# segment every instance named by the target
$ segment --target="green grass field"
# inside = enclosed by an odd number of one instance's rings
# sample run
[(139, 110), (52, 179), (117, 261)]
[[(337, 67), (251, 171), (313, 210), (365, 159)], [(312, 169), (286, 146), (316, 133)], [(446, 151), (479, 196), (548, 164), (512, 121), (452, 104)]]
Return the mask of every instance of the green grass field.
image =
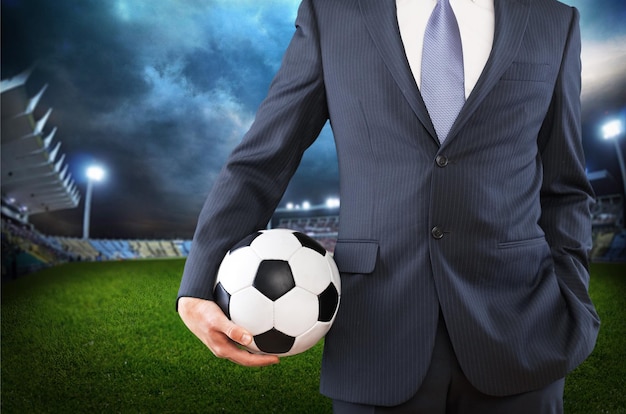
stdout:
[[(74, 263), (47, 270), (3, 284), (1, 315), (1, 410), (3, 414), (42, 413), (318, 413), (331, 413), (331, 402), (318, 393), (321, 344), (301, 355), (285, 358), (276, 366), (254, 369), (239, 367), (216, 358), (184, 327), (174, 309), (174, 301), (183, 265), (182, 259), (103, 263)], [(595, 264), (592, 269), (591, 293), (603, 320), (602, 331), (595, 351), (587, 361), (567, 378), (565, 398), (566, 414), (626, 413), (626, 365), (625, 361), (626, 339), (626, 265)]]

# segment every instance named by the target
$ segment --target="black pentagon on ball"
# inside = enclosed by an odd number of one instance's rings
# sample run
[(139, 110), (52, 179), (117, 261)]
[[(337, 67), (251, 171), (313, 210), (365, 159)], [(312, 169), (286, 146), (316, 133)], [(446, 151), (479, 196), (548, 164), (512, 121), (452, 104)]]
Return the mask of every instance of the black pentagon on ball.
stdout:
[(295, 341), (294, 337), (285, 334), (273, 328), (273, 329), (264, 333), (254, 336), (254, 341), (261, 352), (275, 354), (281, 354), (290, 351)]
[(256, 289), (272, 301), (276, 300), (295, 287), (295, 282), (288, 262), (281, 260), (264, 260), (259, 264), (253, 285)]
[(307, 235), (299, 232), (294, 232), (293, 234), (300, 242), (303, 246), (311, 249), (317, 251), (320, 255), (325, 256), (326, 252), (326, 249), (314, 239)]
[(230, 319), (229, 305), (231, 296), (224, 288), (220, 281), (219, 281), (214, 290), (214, 300), (218, 305), (227, 317)]
[(328, 287), (320, 294), (318, 296), (319, 308), (319, 312), (318, 321), (323, 322), (330, 322), (334, 315), (338, 305), (339, 296), (336, 288), (334, 284), (330, 283)]

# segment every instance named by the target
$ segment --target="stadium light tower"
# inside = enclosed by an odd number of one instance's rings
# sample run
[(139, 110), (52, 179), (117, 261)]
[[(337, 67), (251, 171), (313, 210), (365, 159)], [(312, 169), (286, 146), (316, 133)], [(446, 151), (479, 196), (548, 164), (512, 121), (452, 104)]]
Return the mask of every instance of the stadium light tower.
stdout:
[(105, 175), (105, 171), (102, 167), (93, 165), (87, 168), (86, 172), (87, 180), (87, 189), (85, 199), (84, 213), (83, 228), (83, 239), (89, 239), (90, 216), (91, 204), (93, 188), (93, 183), (101, 181)]
[(626, 204), (626, 166), (624, 160), (623, 154), (619, 143), (619, 139), (624, 133), (624, 127), (622, 121), (619, 119), (609, 121), (604, 124), (602, 128), (603, 138), (606, 140), (610, 140), (614, 143), (617, 155), (621, 173), (623, 186), (624, 196), (624, 201)]
[(331, 209), (339, 208), (340, 206), (340, 199), (336, 197), (328, 197), (325, 204), (326, 206), (326, 208)]

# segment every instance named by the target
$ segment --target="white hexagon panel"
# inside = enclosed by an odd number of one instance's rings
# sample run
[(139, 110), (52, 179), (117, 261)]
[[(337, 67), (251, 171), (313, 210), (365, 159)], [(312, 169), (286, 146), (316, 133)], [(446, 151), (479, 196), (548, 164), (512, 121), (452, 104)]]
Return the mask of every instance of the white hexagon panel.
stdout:
[(248, 330), (252, 335), (256, 335), (272, 329), (273, 325), (273, 315), (274, 309), (273, 302), (266, 297), (253, 287), (248, 287), (231, 296), (230, 301), (230, 316), (232, 321), (236, 324)]
[(297, 286), (274, 302), (274, 325), (276, 329), (288, 335), (296, 337), (311, 328), (318, 321), (319, 307), (318, 297), (312, 293), (298, 287)]
[(286, 261), (302, 246), (299, 240), (294, 236), (292, 230), (282, 229), (274, 229), (270, 231), (264, 231), (250, 243), (250, 247), (254, 249), (260, 257), (266, 260), (284, 260)]
[(251, 248), (240, 248), (226, 255), (222, 262), (218, 271), (219, 279), (226, 291), (232, 295), (240, 290), (251, 286), (256, 275), (258, 267), (261, 261), (260, 257)]

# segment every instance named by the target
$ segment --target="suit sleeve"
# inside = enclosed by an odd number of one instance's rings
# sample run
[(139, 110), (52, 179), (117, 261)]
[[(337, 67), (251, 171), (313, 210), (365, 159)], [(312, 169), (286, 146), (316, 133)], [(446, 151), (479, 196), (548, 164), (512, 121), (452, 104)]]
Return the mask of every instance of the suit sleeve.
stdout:
[(543, 168), (543, 182), (541, 192), (542, 215), (540, 221), (551, 249), (556, 274), (564, 295), (583, 304), (595, 316), (595, 311), (588, 295), (589, 274), (588, 269), (588, 258), (591, 248), (591, 219), (590, 208), (593, 202), (593, 191), (586, 176), (584, 157), (581, 138), (581, 110), (580, 105), (581, 77), (579, 15), (576, 9), (572, 8), (572, 17), (559, 73), (548, 114), (541, 128), (538, 141)]
[(230, 156), (217, 179), (200, 213), (192, 245), (184, 270), (178, 297), (188, 296), (212, 300), (214, 280), (220, 263), (226, 252), (237, 242), (247, 235), (266, 226), (299, 164), (303, 153), (318, 136), (328, 117), (322, 72), (318, 36), (313, 12), (309, 1), (304, 1), (299, 8), (295, 32), (285, 54), (280, 68), (270, 86), (267, 96), (261, 104), (251, 127)]

